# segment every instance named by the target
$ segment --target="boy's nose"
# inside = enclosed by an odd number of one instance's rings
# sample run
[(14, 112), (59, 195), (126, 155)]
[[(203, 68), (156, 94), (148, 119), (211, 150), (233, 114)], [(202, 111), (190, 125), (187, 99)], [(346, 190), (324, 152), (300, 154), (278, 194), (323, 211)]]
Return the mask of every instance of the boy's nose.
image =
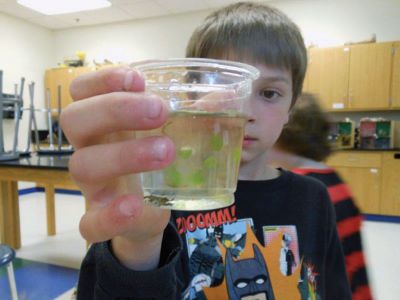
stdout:
[(255, 121), (255, 117), (252, 106), (251, 105), (251, 100), (249, 99), (244, 103), (243, 108), (243, 112), (246, 118), (247, 122), (253, 122)]

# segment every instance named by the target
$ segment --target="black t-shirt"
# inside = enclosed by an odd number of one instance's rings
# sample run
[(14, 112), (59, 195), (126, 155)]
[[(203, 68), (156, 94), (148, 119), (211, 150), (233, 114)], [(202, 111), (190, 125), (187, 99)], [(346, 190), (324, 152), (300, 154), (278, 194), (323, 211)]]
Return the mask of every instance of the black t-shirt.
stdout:
[[(273, 180), (259, 181), (239, 181), (235, 197), (235, 203), (230, 207), (208, 211), (173, 211), (171, 221), (164, 234), (160, 268), (154, 271), (140, 272), (129, 270), (119, 264), (110, 251), (109, 243), (93, 244), (82, 265), (78, 290), (78, 299), (90, 299), (95, 295), (97, 299), (114, 299), (119, 298), (142, 299), (238, 299), (246, 297), (257, 299), (351, 299), (341, 247), (336, 230), (334, 213), (325, 187), (317, 181), (282, 170), (282, 175)], [(288, 260), (286, 255), (290, 251), (292, 258)]]

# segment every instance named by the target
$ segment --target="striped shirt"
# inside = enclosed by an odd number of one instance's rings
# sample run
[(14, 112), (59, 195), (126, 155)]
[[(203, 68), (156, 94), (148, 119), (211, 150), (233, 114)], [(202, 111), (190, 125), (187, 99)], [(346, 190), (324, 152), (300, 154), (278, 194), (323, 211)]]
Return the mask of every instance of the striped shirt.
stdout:
[(335, 209), (336, 215), (336, 220), (338, 233), (341, 240), (345, 258), (346, 268), (351, 287), (353, 300), (366, 300), (373, 299), (369, 288), (367, 272), (363, 253), (361, 236), (360, 232), (362, 217), (359, 210), (353, 200), (351, 192), (348, 186), (341, 179), (333, 169), (321, 169), (299, 168), (291, 171), (298, 174), (309, 176), (319, 180), (327, 186), (328, 192)]

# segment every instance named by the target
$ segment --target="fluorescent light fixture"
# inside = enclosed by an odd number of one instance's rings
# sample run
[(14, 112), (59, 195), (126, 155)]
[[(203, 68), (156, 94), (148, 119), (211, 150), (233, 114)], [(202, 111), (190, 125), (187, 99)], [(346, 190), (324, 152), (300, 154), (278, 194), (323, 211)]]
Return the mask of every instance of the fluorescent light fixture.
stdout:
[(105, 8), (111, 6), (110, 2), (106, 0), (17, 0), (18, 4), (46, 15), (53, 15), (70, 13), (89, 10), (93, 10), (101, 8)]

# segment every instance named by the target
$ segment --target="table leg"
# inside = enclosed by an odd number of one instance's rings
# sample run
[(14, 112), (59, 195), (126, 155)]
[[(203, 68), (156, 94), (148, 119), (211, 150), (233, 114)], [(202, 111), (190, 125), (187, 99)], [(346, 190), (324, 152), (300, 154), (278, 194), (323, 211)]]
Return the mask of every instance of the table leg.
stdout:
[(47, 184), (45, 185), (44, 186), (45, 190), (46, 202), (47, 224), (47, 233), (50, 237), (51, 236), (56, 234), (56, 230), (55, 209), (55, 190), (53, 185), (51, 184)]
[(0, 242), (8, 245), (15, 249), (19, 249), (21, 246), (20, 223), (19, 211), (18, 190), (18, 186), (16, 181), (0, 181)]

